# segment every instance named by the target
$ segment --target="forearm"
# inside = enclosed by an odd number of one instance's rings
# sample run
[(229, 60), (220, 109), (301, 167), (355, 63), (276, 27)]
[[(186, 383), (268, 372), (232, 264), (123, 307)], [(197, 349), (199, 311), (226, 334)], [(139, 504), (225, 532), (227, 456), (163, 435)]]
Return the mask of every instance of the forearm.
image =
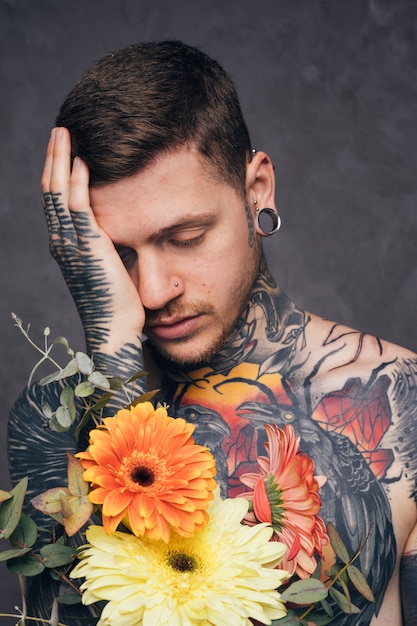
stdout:
[(103, 348), (90, 352), (92, 358), (96, 369), (108, 377), (118, 376), (126, 380), (137, 372), (143, 370), (144, 364), (142, 343), (138, 337), (130, 343), (125, 343), (114, 352)]
[[(119, 410), (126, 407), (132, 401), (145, 392), (149, 391), (147, 379), (145, 372), (143, 352), (141, 343), (139, 344), (126, 344), (115, 354), (109, 354), (105, 352), (97, 352), (92, 355), (96, 370), (103, 374), (108, 378), (119, 378), (126, 382), (131, 378), (143, 372), (143, 374), (127, 385), (115, 391), (111, 398), (102, 410), (102, 417), (114, 415)], [(84, 448), (88, 445), (87, 428), (84, 432), (79, 448)]]
[(28, 489), (26, 499), (26, 509), (30, 511), (30, 515), (50, 526), (52, 522), (37, 511), (30, 505), (30, 499), (42, 492), (52, 487), (67, 485), (67, 473), (66, 450), (76, 452), (76, 442), (73, 429), (63, 432), (54, 432), (48, 426), (42, 411), (42, 403), (47, 402), (52, 407), (59, 406), (60, 393), (63, 387), (63, 383), (52, 383), (46, 387), (41, 387), (36, 384), (25, 389), (17, 400), (11, 411), (8, 424), (8, 450), (10, 474), (13, 483), (20, 481), (23, 477), (28, 476)]

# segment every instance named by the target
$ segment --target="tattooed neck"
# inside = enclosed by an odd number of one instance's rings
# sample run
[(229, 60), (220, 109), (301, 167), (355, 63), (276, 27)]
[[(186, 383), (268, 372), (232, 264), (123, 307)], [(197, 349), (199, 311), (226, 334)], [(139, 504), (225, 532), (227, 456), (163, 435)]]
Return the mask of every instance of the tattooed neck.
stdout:
[(238, 364), (247, 360), (259, 363), (263, 362), (272, 354), (282, 362), (282, 367), (289, 367), (295, 352), (296, 345), (302, 340), (306, 322), (304, 312), (297, 308), (275, 282), (266, 265), (264, 258), (262, 258), (258, 275), (253, 287), (249, 301), (241, 316), (235, 325), (230, 337), (223, 346), (211, 359), (209, 363), (203, 363), (179, 370), (175, 366), (175, 375), (172, 367), (166, 364), (160, 364), (171, 379), (186, 377), (191, 371), (206, 365), (218, 372), (226, 373)]

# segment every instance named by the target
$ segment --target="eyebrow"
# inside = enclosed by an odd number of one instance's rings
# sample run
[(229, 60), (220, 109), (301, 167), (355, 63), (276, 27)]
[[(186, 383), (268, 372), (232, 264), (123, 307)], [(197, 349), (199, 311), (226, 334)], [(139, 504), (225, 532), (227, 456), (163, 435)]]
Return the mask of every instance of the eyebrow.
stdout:
[(157, 239), (178, 231), (193, 228), (209, 226), (216, 220), (216, 215), (211, 212), (207, 212), (205, 213), (201, 213), (197, 215), (193, 214), (185, 215), (178, 221), (161, 228), (155, 233), (151, 235), (151, 239)]

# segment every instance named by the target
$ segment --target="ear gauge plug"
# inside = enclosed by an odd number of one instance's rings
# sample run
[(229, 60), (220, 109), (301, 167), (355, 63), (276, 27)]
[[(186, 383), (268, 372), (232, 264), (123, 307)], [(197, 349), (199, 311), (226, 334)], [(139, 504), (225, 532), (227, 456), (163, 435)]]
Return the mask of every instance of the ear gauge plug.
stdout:
[[(266, 237), (270, 236), (275, 233), (280, 229), (281, 225), (281, 218), (276, 210), (268, 207), (261, 209), (257, 214), (257, 224), (258, 232), (261, 236)], [(265, 215), (271, 223), (270, 227), (267, 228), (263, 218)]]

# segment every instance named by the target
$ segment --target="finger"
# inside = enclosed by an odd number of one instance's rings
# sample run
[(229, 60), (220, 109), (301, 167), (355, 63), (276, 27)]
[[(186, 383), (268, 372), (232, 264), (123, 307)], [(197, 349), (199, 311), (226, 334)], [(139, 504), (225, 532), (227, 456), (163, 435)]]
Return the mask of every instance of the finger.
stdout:
[(85, 162), (79, 157), (75, 157), (72, 170), (70, 182), (69, 201), (69, 206), (72, 222), (79, 237), (88, 236), (95, 237), (102, 234), (96, 222), (90, 203), (89, 176), (89, 169)]
[(51, 137), (48, 144), (46, 158), (41, 180), (41, 186), (43, 193), (43, 202), (50, 238), (50, 250), (54, 257), (59, 256), (60, 245), (64, 239), (70, 235), (70, 227), (71, 219), (68, 207), (68, 195), (70, 174), (71, 142), (69, 131), (64, 128), (54, 128), (51, 133)]
[(48, 143), (46, 155), (45, 162), (41, 178), (41, 190), (43, 194), (50, 192), (50, 182), (52, 167), (53, 156), (53, 152), (55, 141), (55, 136), (56, 130), (54, 127), (51, 132), (50, 138)]
[(61, 127), (57, 127), (54, 133), (54, 140), (52, 148), (52, 162), (50, 172), (50, 183), (49, 190), (54, 198), (59, 196), (59, 204), (64, 207), (68, 207), (68, 201), (71, 166), (71, 141), (68, 129)]
[(85, 211), (92, 213), (90, 206), (89, 179), (89, 171), (88, 167), (80, 157), (75, 157), (70, 179), (69, 196), (69, 206), (72, 212)]
[(50, 137), (47, 148), (45, 162), (41, 178), (42, 204), (44, 211), (49, 233), (57, 226), (57, 220), (55, 210), (53, 206), (50, 190), (50, 182), (53, 158), (53, 152), (55, 140), (55, 128), (53, 128)]

